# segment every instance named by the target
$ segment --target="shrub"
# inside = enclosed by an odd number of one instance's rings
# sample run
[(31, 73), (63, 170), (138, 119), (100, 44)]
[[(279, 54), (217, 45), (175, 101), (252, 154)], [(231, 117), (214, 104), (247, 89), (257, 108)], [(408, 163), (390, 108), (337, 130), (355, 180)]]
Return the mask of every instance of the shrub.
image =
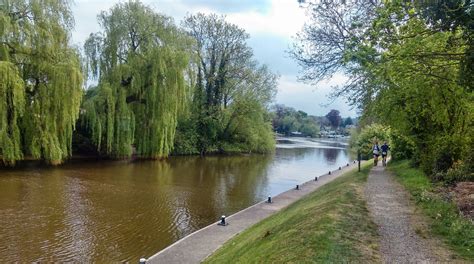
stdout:
[(455, 135), (445, 135), (441, 136), (437, 136), (432, 139), (428, 139), (423, 142), (424, 147), (419, 148), (419, 151), (422, 156), (420, 163), (421, 167), (426, 174), (429, 175), (436, 176), (433, 178), (440, 178), (435, 174), (443, 173), (447, 173), (448, 170), (453, 167), (456, 161), (462, 160), (463, 156), (462, 153), (467, 151), (466, 150), (467, 145), (466, 140), (463, 136)]
[(415, 152), (415, 145), (412, 139), (400, 133), (399, 131), (392, 129), (390, 132), (390, 139), (391, 155), (394, 160), (396, 160), (411, 159), (413, 156)]
[[(472, 169), (472, 165), (470, 165), (469, 162), (459, 161), (454, 163), (452, 167), (446, 172), (446, 176), (445, 181), (449, 183), (452, 183), (462, 181), (474, 181), (474, 173)], [(471, 164), (472, 164), (473, 161), (471, 159)]]
[(474, 181), (474, 155), (471, 151), (467, 156), (465, 156), (464, 160), (459, 160), (453, 163), (452, 167), (445, 172), (440, 171), (433, 174), (433, 179), (437, 181), (443, 181), (449, 184), (453, 184), (457, 182), (466, 181)]
[(363, 128), (360, 132), (355, 142), (355, 146), (353, 146), (356, 150), (360, 150), (363, 159), (369, 159), (372, 155), (372, 147), (375, 141), (379, 141), (380, 146), (384, 141), (388, 141), (390, 138), (390, 128), (379, 124), (372, 124)]
[(198, 139), (199, 135), (196, 131), (195, 124), (191, 119), (183, 119), (179, 120), (174, 142), (173, 154), (178, 155), (184, 155), (199, 154), (199, 151), (197, 147), (198, 143)]

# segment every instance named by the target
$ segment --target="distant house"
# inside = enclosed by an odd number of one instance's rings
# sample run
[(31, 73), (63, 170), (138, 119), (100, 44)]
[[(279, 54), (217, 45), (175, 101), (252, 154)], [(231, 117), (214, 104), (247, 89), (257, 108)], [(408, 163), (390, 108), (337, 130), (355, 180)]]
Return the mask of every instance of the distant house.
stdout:
[(320, 137), (327, 138), (339, 138), (344, 136), (344, 135), (341, 131), (331, 130), (327, 129), (329, 130), (321, 131), (320, 130), (320, 134), (319, 132)]
[(293, 136), (302, 136), (302, 133), (298, 131), (293, 131), (295, 132), (291, 132), (290, 135)]

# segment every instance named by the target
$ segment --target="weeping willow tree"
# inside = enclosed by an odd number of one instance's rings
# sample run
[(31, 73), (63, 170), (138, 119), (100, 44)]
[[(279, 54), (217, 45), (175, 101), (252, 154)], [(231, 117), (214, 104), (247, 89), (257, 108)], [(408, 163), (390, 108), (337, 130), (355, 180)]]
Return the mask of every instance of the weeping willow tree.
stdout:
[(82, 76), (79, 57), (75, 50), (69, 46), (69, 37), (70, 31), (73, 26), (73, 20), (70, 9), (70, 1), (64, 0), (17, 0), (13, 1), (3, 0), (0, 6), (0, 154), (5, 164), (12, 165), (26, 155), (30, 155), (36, 159), (43, 159), (52, 164), (59, 164), (71, 154), (72, 133), (79, 114), (79, 109), (82, 96)]
[(138, 156), (145, 158), (160, 158), (168, 155), (172, 150), (179, 112), (186, 97), (187, 87), (184, 75), (188, 65), (188, 50), (190, 39), (177, 29), (171, 18), (157, 13), (136, 0), (117, 4), (107, 12), (102, 12), (98, 18), (104, 31), (90, 35), (85, 44), (85, 50), (88, 68), (88, 73), (99, 80), (98, 86), (90, 89), (85, 99), (83, 120), (93, 142), (100, 152), (115, 158), (123, 158), (131, 156), (134, 144)]
[(20, 129), (18, 125), (18, 118), (23, 115), (25, 103), (24, 86), (23, 80), (19, 77), (19, 73), (12, 63), (1, 61), (0, 64), (0, 89), (0, 151), (2, 155), (4, 163), (13, 164), (15, 161), (23, 158), (22, 148), (20, 140)]

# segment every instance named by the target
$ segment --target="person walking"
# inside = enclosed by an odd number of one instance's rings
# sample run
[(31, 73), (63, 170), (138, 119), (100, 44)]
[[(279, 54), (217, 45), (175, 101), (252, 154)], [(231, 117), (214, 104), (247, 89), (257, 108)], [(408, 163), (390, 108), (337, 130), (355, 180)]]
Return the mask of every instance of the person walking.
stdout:
[(386, 160), (388, 153), (388, 152), (390, 148), (386, 141), (383, 142), (385, 143), (381, 146), (382, 162), (383, 166), (386, 166)]
[(374, 162), (374, 166), (377, 166), (379, 154), (380, 152), (380, 148), (378, 144), (378, 141), (376, 140), (374, 145), (373, 146), (373, 154)]

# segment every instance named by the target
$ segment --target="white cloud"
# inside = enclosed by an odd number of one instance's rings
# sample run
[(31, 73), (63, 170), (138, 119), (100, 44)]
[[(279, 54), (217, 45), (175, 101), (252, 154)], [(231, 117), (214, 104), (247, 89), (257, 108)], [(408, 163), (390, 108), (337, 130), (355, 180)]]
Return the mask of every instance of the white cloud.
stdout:
[[(248, 44), (254, 49), (257, 60), (267, 63), (271, 69), (276, 70), (282, 75), (278, 88), (277, 102), (305, 111), (311, 114), (324, 115), (332, 108), (340, 110), (343, 116), (355, 116), (356, 112), (348, 107), (343, 99), (335, 100), (330, 106), (324, 106), (329, 100), (327, 96), (330, 92), (330, 85), (342, 84), (345, 80), (344, 76), (336, 75), (331, 80), (321, 83), (316, 87), (297, 82), (296, 73), (298, 67), (294, 61), (288, 58), (286, 52), (287, 44), (291, 42), (291, 37), (301, 30), (306, 19), (305, 10), (300, 8), (296, 0), (273, 0), (268, 7), (263, 1), (247, 7), (245, 3), (235, 2), (230, 5), (223, 0), (221, 5), (217, 0), (208, 1), (190, 0), (141, 0), (144, 4), (148, 5), (158, 12), (171, 16), (175, 19), (176, 23), (180, 23), (187, 13), (213, 13), (226, 14), (228, 21), (245, 29), (252, 36)], [(74, 44), (81, 46), (90, 33), (100, 31), (96, 16), (101, 12), (110, 9), (119, 0), (76, 0), (72, 7), (76, 22), (76, 27), (72, 34), (72, 40)]]
[[(114, 4), (125, 1), (111, 0), (76, 0), (72, 8), (75, 17), (76, 23), (75, 29), (73, 30), (72, 37), (73, 43), (81, 45), (89, 35), (91, 33), (100, 31), (100, 28), (97, 19), (97, 15), (104, 11), (108, 11)], [(216, 12), (210, 8), (200, 5), (194, 5), (194, 6), (185, 4), (180, 1), (172, 0), (142, 0), (142, 3), (149, 6), (159, 13), (165, 14), (174, 18), (176, 23), (179, 23), (187, 13), (195, 13), (199, 12), (207, 14), (214, 12)]]
[[(226, 13), (228, 21), (240, 26), (251, 34), (259, 34), (264, 33), (277, 35), (285, 38), (289, 38), (294, 35), (304, 26), (305, 14), (304, 10), (300, 8), (296, 0), (272, 0), (269, 8), (262, 10), (256, 9), (242, 10), (238, 12), (233, 12), (231, 8)], [(73, 34), (73, 41), (76, 43), (83, 41), (92, 32), (98, 31), (97, 15), (102, 11), (108, 10), (116, 3), (124, 1), (112, 0), (76, 0), (73, 6), (73, 11), (76, 18), (76, 28)], [(222, 13), (210, 6), (206, 6), (200, 1), (166, 0), (142, 0), (143, 3), (150, 6), (157, 11), (171, 16), (178, 22), (188, 13), (195, 13), (199, 12), (207, 14), (212, 13)], [(221, 5), (226, 5), (225, 0)]]
[(338, 74), (331, 79), (323, 82), (316, 86), (307, 85), (296, 81), (297, 77), (290, 75), (282, 75), (278, 85), (278, 93), (276, 98), (276, 102), (282, 104), (316, 115), (325, 115), (332, 109), (340, 110), (341, 116), (349, 116), (354, 117), (357, 115), (355, 110), (348, 106), (344, 98), (339, 98), (333, 101), (329, 97), (333, 86), (341, 84), (345, 81), (346, 77)]
[(233, 13), (228, 15), (228, 19), (229, 21), (242, 27), (248, 32), (252, 34), (267, 33), (274, 34), (286, 38), (293, 36), (302, 29), (305, 21), (305, 11), (301, 8), (299, 6), (296, 0), (273, 0), (271, 4), (270, 10), (264, 13), (254, 11), (242, 13)]

